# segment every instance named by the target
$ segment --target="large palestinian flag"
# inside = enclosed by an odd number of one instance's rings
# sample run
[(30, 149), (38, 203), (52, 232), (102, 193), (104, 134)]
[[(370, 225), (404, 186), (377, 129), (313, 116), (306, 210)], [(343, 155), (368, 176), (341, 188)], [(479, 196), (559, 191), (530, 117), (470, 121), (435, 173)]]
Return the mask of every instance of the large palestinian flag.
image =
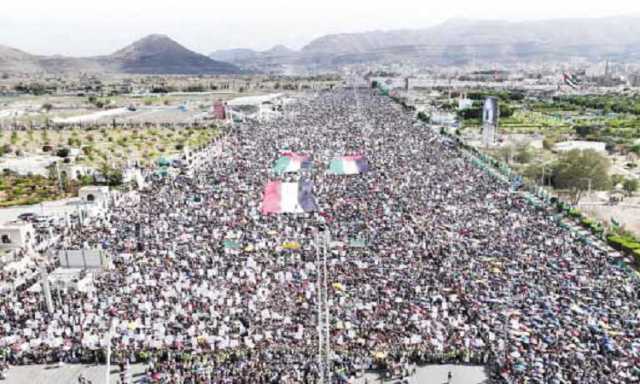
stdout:
[(361, 155), (357, 155), (355, 156), (345, 156), (338, 158), (334, 159), (330, 162), (329, 167), (328, 173), (335, 175), (351, 175), (363, 173), (367, 172), (369, 168), (368, 163), (365, 157)]
[(287, 173), (297, 172), (302, 169), (307, 169), (311, 167), (311, 161), (309, 157), (305, 155), (299, 154), (292, 152), (283, 152), (276, 162), (273, 169), (275, 174), (280, 175)]
[(312, 212), (318, 209), (315, 199), (311, 182), (307, 180), (302, 180), (298, 182), (290, 182), (272, 181), (267, 184), (265, 188), (261, 210), (263, 214), (278, 213), (299, 213)]

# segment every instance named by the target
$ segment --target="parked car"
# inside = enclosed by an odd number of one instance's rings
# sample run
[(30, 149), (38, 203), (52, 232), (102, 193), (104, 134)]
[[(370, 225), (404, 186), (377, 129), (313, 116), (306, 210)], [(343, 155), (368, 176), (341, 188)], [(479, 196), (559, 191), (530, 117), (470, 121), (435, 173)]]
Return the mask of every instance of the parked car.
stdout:
[(49, 223), (54, 219), (50, 216), (42, 215), (36, 215), (35, 217), (34, 215), (33, 221), (37, 223)]
[(18, 219), (29, 222), (33, 222), (36, 216), (36, 214), (31, 212), (26, 212), (28, 213), (23, 213), (18, 216)]

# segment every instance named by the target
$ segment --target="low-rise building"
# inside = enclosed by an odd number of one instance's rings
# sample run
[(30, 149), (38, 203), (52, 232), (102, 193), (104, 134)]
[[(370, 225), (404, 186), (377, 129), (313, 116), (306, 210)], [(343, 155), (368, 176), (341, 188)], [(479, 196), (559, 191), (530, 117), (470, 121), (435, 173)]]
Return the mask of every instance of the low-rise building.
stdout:
[(9, 250), (28, 247), (34, 245), (35, 239), (35, 229), (31, 223), (21, 222), (10, 222), (0, 226), (0, 248), (2, 249)]
[(588, 141), (573, 140), (571, 141), (560, 142), (554, 145), (553, 149), (557, 152), (567, 152), (575, 149), (582, 150), (586, 150), (590, 149), (599, 152), (606, 152), (606, 143), (602, 142)]
[(82, 202), (89, 203), (101, 203), (105, 204), (109, 202), (111, 198), (110, 194), (109, 187), (105, 186), (86, 186), (79, 189), (79, 197)]

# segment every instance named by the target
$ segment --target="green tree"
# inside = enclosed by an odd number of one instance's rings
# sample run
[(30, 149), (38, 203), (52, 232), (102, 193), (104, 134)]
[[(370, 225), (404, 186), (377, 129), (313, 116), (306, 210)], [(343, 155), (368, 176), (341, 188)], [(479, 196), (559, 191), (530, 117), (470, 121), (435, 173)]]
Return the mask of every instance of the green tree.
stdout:
[(576, 134), (584, 138), (595, 133), (596, 130), (594, 126), (590, 125), (576, 125), (574, 128)]
[(640, 182), (636, 179), (625, 179), (623, 183), (623, 190), (630, 196), (632, 196), (634, 192), (636, 192), (640, 186)]
[(69, 156), (70, 152), (68, 148), (61, 148), (57, 150), (56, 155), (56, 156), (60, 157), (65, 158)]
[(0, 147), (0, 156), (4, 155), (5, 154), (10, 154), (13, 150), (13, 149), (10, 144), (5, 144), (1, 146)]
[(46, 167), (47, 171), (47, 175), (48, 179), (57, 181), (58, 175), (57, 170), (57, 166), (55, 163), (51, 163), (50, 165)]
[(557, 137), (553, 136), (545, 136), (543, 140), (543, 148), (546, 150), (552, 150), (554, 146), (557, 142)]
[(515, 156), (515, 160), (519, 163), (524, 164), (528, 163), (532, 161), (534, 156), (533, 150), (526, 144), (522, 144), (524, 145), (519, 145), (516, 150)]
[(99, 169), (100, 172), (103, 176), (105, 180), (107, 185), (112, 186), (118, 186), (122, 184), (123, 180), (123, 175), (122, 170), (111, 167), (107, 162), (103, 162)]
[(583, 151), (575, 149), (562, 154), (559, 158), (553, 169), (553, 184), (555, 188), (569, 190), (574, 204), (578, 203), (583, 193), (589, 189), (589, 187), (593, 190), (607, 190), (610, 185), (610, 179), (608, 175), (610, 164), (609, 160), (604, 156), (594, 150), (585, 150)]
[(543, 166), (540, 164), (530, 164), (526, 166), (522, 172), (522, 175), (526, 178), (534, 182), (534, 183), (538, 183), (542, 180), (543, 174)]
[(422, 111), (417, 114), (417, 118), (422, 121), (426, 123), (429, 123), (430, 121), (430, 116), (425, 113), (425, 112)]
[(508, 164), (511, 163), (515, 155), (516, 151), (515, 147), (512, 145), (507, 145), (498, 149), (497, 154), (497, 158), (502, 161)]
[(616, 186), (623, 183), (625, 180), (624, 175), (614, 174), (610, 176), (611, 184), (612, 189), (615, 189)]

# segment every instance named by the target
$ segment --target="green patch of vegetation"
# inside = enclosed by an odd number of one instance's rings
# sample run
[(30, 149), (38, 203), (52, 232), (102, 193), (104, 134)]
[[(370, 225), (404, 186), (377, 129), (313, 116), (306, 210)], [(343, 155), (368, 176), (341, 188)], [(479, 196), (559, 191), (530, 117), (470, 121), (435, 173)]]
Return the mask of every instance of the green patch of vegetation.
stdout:
[(69, 196), (69, 192), (59, 190), (57, 181), (40, 175), (30, 175), (24, 176), (15, 174), (11, 172), (4, 172), (0, 189), (3, 193), (0, 196), (0, 207), (7, 207), (33, 204), (37, 204), (43, 201), (63, 198)]
[(637, 255), (640, 250), (640, 241), (629, 233), (624, 233), (622, 234), (614, 234), (607, 236), (607, 241), (610, 246), (619, 251), (624, 252), (630, 255), (632, 254)]

